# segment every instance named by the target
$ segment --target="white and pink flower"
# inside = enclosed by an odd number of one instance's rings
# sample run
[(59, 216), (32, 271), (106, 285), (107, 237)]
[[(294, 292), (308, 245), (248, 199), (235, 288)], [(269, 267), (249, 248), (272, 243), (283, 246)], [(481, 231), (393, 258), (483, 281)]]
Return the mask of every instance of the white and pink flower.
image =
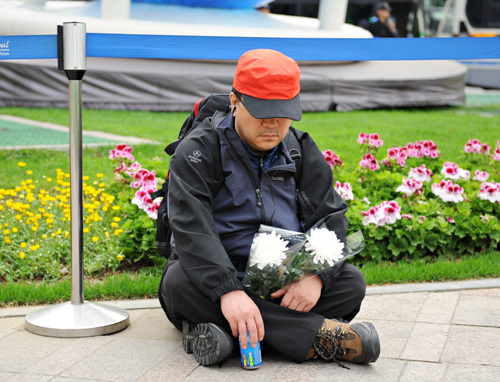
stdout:
[(419, 194), (423, 192), (422, 187), (423, 185), (421, 181), (416, 179), (407, 179), (403, 178), (402, 183), (396, 190), (397, 192), (401, 192), (405, 194), (406, 196), (410, 196), (414, 194)]
[(370, 153), (366, 153), (363, 157), (359, 164), (360, 165), (373, 171), (380, 169), (380, 167), (374, 155)]
[(409, 178), (418, 180), (422, 182), (430, 182), (432, 179), (433, 174), (431, 170), (427, 168), (426, 168), (425, 164), (422, 164), (422, 165), (416, 168), (411, 168), (409, 174)]
[(500, 204), (500, 183), (489, 182), (485, 182), (483, 183), (482, 183), (479, 195), (479, 198), (483, 200), (488, 200), (493, 203), (499, 202)]
[(367, 145), (369, 149), (376, 148), (378, 148), (383, 145), (383, 141), (380, 137), (378, 133), (368, 134), (363, 133), (359, 133), (357, 142), (364, 145)]
[(354, 197), (351, 184), (347, 182), (343, 183), (336, 181), (335, 189), (340, 196), (345, 200), (354, 200)]
[(460, 168), (459, 168), (458, 164), (457, 164), (453, 162), (445, 162), (443, 165), (443, 170), (442, 168), (441, 174), (446, 178), (454, 180), (465, 179), (469, 179), (470, 177), (470, 173), (468, 170), (464, 170)]
[(394, 224), (396, 221), (401, 219), (401, 208), (396, 201), (383, 201), (379, 206), (375, 206), (371, 207), (368, 211), (361, 211), (364, 216), (363, 225), (375, 224), (377, 226), (382, 226), (388, 224)]
[(489, 174), (485, 171), (482, 171), (477, 169), (474, 174), (475, 174), (474, 178), (472, 179), (484, 182), (485, 181), (489, 178)]
[(464, 189), (450, 180), (444, 180), (439, 183), (434, 183), (432, 186), (432, 192), (446, 202), (452, 202), (457, 203), (463, 201), (464, 199), (463, 197)]

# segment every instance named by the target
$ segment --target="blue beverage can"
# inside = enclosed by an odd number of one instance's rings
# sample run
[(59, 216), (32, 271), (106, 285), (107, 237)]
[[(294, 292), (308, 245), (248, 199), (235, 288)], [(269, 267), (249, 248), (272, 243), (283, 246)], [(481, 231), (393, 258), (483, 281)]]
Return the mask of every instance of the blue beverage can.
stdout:
[(247, 348), (243, 349), (241, 346), (241, 337), (239, 340), (241, 360), (241, 366), (245, 369), (256, 369), (260, 367), (262, 363), (261, 348), (259, 340), (256, 347), (251, 347), (250, 340), (249, 332), (247, 330)]

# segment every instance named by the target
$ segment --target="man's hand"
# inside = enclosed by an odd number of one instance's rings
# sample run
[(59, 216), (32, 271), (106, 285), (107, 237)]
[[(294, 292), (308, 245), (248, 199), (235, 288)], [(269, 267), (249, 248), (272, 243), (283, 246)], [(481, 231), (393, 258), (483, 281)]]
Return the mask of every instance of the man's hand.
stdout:
[(233, 336), (240, 336), (242, 349), (246, 349), (247, 345), (247, 329), (250, 334), (250, 342), (252, 347), (257, 346), (257, 342), (263, 340), (264, 336), (264, 325), (262, 317), (258, 308), (251, 298), (242, 290), (235, 290), (221, 296), (221, 309), (224, 316), (230, 324)]
[(315, 306), (321, 295), (321, 292), (323, 285), (321, 278), (316, 275), (303, 275), (299, 281), (288, 284), (283, 288), (271, 294), (271, 298), (276, 298), (283, 297), (280, 305), (298, 311), (308, 312)]

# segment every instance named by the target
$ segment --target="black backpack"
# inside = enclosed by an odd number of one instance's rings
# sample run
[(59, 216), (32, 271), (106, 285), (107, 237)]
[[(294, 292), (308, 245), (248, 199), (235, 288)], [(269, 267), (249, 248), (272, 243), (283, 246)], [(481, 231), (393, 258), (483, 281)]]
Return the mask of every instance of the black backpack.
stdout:
[[(165, 152), (170, 156), (172, 156), (180, 142), (194, 129), (207, 118), (213, 116), (215, 112), (220, 111), (226, 113), (230, 112), (230, 100), (228, 94), (213, 94), (201, 99), (195, 104), (192, 112), (182, 125), (179, 134), (178, 139), (171, 143), (165, 148)], [(167, 199), (169, 180), (168, 174), (161, 189), (151, 195), (153, 200), (158, 197), (163, 197), (158, 210), (156, 238), (156, 248), (161, 255), (168, 257), (171, 255), (171, 250), (170, 241), (172, 232), (168, 222), (167, 203)], [(285, 140), (285, 144), (289, 151), (289, 155), (296, 162), (296, 172), (294, 176), (297, 185), (301, 174), (301, 153), (300, 144), (294, 133), (289, 131)], [(221, 189), (224, 183), (224, 176), (221, 165), (215, 167), (218, 187), (215, 194)]]

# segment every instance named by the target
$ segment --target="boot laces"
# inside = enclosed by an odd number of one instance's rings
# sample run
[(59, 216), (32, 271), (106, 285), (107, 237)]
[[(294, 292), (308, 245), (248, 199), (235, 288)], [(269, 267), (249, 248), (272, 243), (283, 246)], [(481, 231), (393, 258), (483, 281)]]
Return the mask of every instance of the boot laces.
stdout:
[(341, 346), (341, 340), (347, 340), (347, 332), (340, 325), (334, 329), (330, 328), (325, 330), (321, 330), (316, 336), (313, 345), (314, 350), (317, 356), (328, 362), (334, 362), (343, 368), (350, 369), (350, 368), (344, 365), (335, 358), (343, 358), (347, 354), (345, 348)]

